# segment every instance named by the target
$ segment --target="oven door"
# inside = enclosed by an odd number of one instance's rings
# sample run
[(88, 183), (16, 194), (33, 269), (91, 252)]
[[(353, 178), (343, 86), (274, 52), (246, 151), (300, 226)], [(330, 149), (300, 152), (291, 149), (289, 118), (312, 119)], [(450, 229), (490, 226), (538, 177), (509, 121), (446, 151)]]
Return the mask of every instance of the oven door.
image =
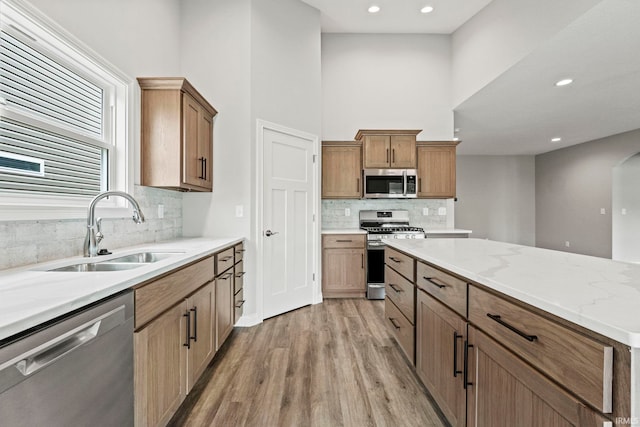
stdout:
[(385, 246), (384, 242), (378, 241), (369, 241), (367, 244), (367, 299), (385, 299), (385, 277), (384, 250)]

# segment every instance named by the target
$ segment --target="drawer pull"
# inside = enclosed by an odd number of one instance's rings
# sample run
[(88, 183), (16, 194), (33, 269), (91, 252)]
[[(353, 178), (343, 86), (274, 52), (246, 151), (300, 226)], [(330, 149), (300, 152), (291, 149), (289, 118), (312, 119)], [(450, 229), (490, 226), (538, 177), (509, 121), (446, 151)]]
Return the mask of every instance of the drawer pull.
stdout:
[(394, 257), (390, 256), (389, 259), (397, 263), (401, 263), (403, 261)]
[(394, 319), (396, 318), (393, 318), (389, 317), (389, 319), (392, 324), (395, 328), (396, 330), (401, 329), (401, 326), (397, 324), (396, 320)]
[(239, 272), (235, 274), (236, 279), (237, 278), (241, 278), (246, 272), (242, 271), (243, 272)]
[(231, 255), (220, 259), (221, 262), (226, 262), (234, 257)]
[(469, 348), (473, 348), (473, 345), (469, 344), (467, 340), (465, 340), (464, 343), (464, 350), (463, 383), (463, 388), (466, 389), (470, 386), (474, 384), (473, 383), (468, 381), (468, 376), (469, 358), (468, 354), (469, 352)]
[(350, 239), (337, 239), (336, 242), (343, 243), (349, 243), (353, 241)]
[(242, 300), (238, 302), (235, 306), (236, 308), (240, 308), (244, 305), (245, 301), (246, 300)]
[(398, 288), (397, 285), (390, 283), (389, 282), (389, 286), (397, 293), (399, 293), (403, 292), (403, 290)]
[(441, 284), (436, 282), (437, 279), (433, 278), (428, 278), (430, 277), (423, 276), (423, 279), (436, 286), (441, 289), (446, 288), (446, 285)]
[(240, 254), (246, 251), (244, 250), (246, 249), (239, 249), (235, 251), (236, 254)]
[(457, 331), (454, 331), (453, 338), (453, 376), (457, 378), (457, 374), (460, 374), (464, 372), (459, 370), (458, 371), (457, 364), (458, 353), (457, 350), (457, 340), (463, 338), (463, 335), (461, 335), (457, 334)]
[(536, 335), (529, 335), (519, 330), (513, 326), (502, 320), (500, 315), (493, 315), (489, 313), (487, 313), (487, 317), (488, 317), (522, 337), (531, 342), (538, 340)]

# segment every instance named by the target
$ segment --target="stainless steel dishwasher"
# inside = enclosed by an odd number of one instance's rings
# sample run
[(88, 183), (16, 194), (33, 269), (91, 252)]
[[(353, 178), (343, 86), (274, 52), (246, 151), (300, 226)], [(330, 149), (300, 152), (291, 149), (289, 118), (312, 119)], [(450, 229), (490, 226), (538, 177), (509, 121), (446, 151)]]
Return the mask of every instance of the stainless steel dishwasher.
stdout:
[(3, 427), (64, 426), (89, 426), (93, 427), (110, 426), (133, 426), (133, 292), (127, 291), (27, 332), (0, 347), (0, 423)]

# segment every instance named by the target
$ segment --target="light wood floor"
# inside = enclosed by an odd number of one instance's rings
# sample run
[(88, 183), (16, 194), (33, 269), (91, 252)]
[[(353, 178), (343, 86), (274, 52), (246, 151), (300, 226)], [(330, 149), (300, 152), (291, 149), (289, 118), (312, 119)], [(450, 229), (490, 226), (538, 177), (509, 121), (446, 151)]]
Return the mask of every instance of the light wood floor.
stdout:
[(384, 301), (349, 299), (344, 300), (326, 300), (321, 304), (307, 307), (270, 319), (253, 328), (236, 328), (169, 425), (175, 426), (301, 426), (394, 426), (443, 426), (423, 388), (383, 324)]

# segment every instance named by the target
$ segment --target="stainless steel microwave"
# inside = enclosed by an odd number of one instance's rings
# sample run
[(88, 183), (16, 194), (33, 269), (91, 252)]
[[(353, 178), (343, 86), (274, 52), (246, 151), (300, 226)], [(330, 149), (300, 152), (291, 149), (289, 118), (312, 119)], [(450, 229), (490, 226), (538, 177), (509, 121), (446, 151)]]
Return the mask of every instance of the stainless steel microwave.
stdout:
[(414, 169), (364, 169), (363, 175), (364, 189), (364, 198), (417, 198), (417, 171)]

